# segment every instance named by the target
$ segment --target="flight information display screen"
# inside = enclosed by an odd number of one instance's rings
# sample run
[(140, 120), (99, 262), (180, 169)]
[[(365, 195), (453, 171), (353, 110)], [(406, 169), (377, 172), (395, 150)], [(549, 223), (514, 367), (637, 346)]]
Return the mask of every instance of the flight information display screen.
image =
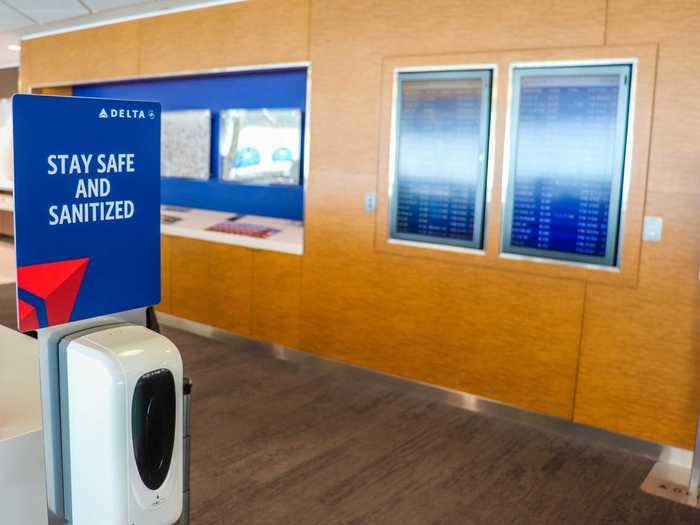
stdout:
[(488, 70), (421, 72), (403, 73), (399, 75), (394, 167), (392, 193), (391, 238), (473, 248), (482, 248), (485, 185), (487, 164), (492, 71)]
[(506, 204), (504, 252), (611, 266), (616, 264), (622, 184), (626, 143), (631, 65), (514, 69), (514, 78), (508, 199)]

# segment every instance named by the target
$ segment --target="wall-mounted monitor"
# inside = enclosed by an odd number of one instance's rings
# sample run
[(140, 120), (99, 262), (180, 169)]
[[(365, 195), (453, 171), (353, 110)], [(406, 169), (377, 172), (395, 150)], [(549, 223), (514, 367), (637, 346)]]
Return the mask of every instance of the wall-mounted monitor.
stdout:
[(512, 99), (508, 162), (508, 182), (504, 212), (503, 249), (504, 253), (615, 267), (619, 261), (619, 246), (623, 185), (628, 128), (632, 64), (565, 67), (519, 67), (513, 69)]
[(484, 215), (488, 161), (492, 79), (493, 70), (466, 70), (398, 72), (390, 192), (390, 238), (399, 240), (479, 249), (483, 247)]
[(219, 144), (220, 178), (226, 181), (257, 185), (281, 184), (286, 185), (298, 185), (300, 181), (302, 138), (302, 112), (297, 109), (263, 109), (257, 110), (235, 109), (221, 111), (220, 118)]
[(211, 168), (211, 110), (184, 110), (182, 111), (164, 111), (161, 115), (161, 175), (165, 177), (173, 177), (206, 180), (210, 178)]

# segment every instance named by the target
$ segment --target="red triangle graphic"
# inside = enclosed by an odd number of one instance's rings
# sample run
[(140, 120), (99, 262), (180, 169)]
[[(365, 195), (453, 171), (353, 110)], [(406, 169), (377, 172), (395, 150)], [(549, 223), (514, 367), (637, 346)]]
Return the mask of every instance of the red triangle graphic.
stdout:
[(18, 267), (18, 287), (45, 300), (47, 320), (49, 326), (65, 323), (69, 321), (90, 258), (82, 258), (20, 267)]
[(47, 297), (45, 303), (46, 305), (47, 319), (49, 325), (62, 324), (70, 321), (71, 314), (87, 267), (87, 259), (84, 264), (76, 269), (58, 288)]
[(80, 258), (61, 261), (24, 266), (18, 268), (18, 287), (23, 289), (35, 295), (45, 299), (73, 274), (77, 271), (84, 271), (89, 261), (89, 258)]
[(24, 332), (39, 329), (39, 323), (36, 309), (31, 305), (19, 299), (18, 301), (19, 317), (19, 325), (20, 331)]

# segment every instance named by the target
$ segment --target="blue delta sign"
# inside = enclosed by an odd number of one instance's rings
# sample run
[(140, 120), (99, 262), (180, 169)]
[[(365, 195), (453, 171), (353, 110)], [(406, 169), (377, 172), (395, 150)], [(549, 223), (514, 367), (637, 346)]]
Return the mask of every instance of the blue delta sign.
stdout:
[(156, 103), (84, 98), (17, 95), (13, 99), (15, 234), (17, 265), (17, 304), (20, 330), (26, 331), (160, 303), (160, 105)]

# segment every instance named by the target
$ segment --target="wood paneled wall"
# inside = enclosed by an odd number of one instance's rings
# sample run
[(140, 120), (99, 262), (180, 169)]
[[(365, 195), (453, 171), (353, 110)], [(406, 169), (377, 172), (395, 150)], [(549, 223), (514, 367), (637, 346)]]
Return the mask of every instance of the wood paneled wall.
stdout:
[(583, 282), (504, 272), (386, 254), (375, 250), (375, 216), (362, 210), (364, 192), (378, 191), (382, 62), (390, 56), (444, 54), (449, 52), (530, 48), (590, 46), (603, 44), (605, 2), (476, 1), (376, 2), (369, 0), (313, 1), (311, 59), (314, 70), (312, 95), (311, 168), (306, 214), (307, 255), (304, 259), (302, 348), (389, 372), (443, 385), (563, 417), (572, 417), (585, 286)]
[(239, 66), (304, 61), (308, 59), (309, 17), (309, 0), (255, 0), (206, 9), (201, 9), (165, 17), (144, 19), (140, 24), (140, 43), (139, 70), (142, 75), (158, 74), (176, 71), (193, 71), (230, 65)]
[(207, 324), (242, 335), (295, 348), (299, 347), (301, 256), (256, 250), (237, 246), (163, 235), (161, 243), (162, 287), (162, 299), (158, 310), (180, 317)]
[[(376, 369), (474, 393), (538, 411), (669, 444), (691, 446), (700, 400), (700, 289), (698, 278), (700, 251), (700, 79), (700, 3), (674, 0), (470, 0), (392, 0), (252, 0), (242, 3), (133, 22), (24, 42), (22, 60), (22, 87), (214, 68), (311, 60), (312, 65), (310, 170), (307, 189), (305, 255), (301, 258), (173, 238), (166, 241), (165, 274), (172, 287), (163, 305), (167, 311), (247, 334)], [(537, 50), (644, 44), (659, 46), (646, 189), (638, 202), (646, 214), (664, 217), (664, 237), (661, 243), (642, 243), (635, 233), (640, 262), (634, 280), (623, 287), (553, 272), (549, 275), (392, 253), (376, 249), (377, 217), (363, 210), (364, 193), (380, 190), (382, 64), (396, 56)], [(230, 311), (246, 301), (251, 307), (233, 318)], [(221, 264), (237, 272), (221, 276)]]
[(8, 68), (0, 68), (0, 98), (4, 98), (9, 97), (18, 92), (19, 71), (17, 67), (12, 67)]
[(128, 78), (145, 75), (192, 72), (204, 69), (305, 61), (308, 57), (310, 0), (251, 0), (243, 2), (105, 26), (24, 41), (21, 56), (21, 87), (26, 92), (31, 86), (79, 83)]
[(45, 38), (40, 38), (23, 41), (21, 55), (20, 88), (26, 93), (33, 86), (48, 84), (70, 84), (82, 81), (122, 78), (139, 74), (139, 21), (91, 28), (83, 31), (65, 33)]
[(690, 446), (700, 403), (700, 291), (698, 270), (700, 265), (700, 133), (697, 126), (700, 112), (700, 3), (669, 0), (610, 0), (606, 39), (612, 44), (648, 41), (659, 42), (657, 80), (646, 206), (647, 215), (664, 217), (664, 235), (662, 243), (643, 243), (639, 284), (633, 291), (594, 285), (588, 286), (575, 417), (579, 421), (654, 440)]

